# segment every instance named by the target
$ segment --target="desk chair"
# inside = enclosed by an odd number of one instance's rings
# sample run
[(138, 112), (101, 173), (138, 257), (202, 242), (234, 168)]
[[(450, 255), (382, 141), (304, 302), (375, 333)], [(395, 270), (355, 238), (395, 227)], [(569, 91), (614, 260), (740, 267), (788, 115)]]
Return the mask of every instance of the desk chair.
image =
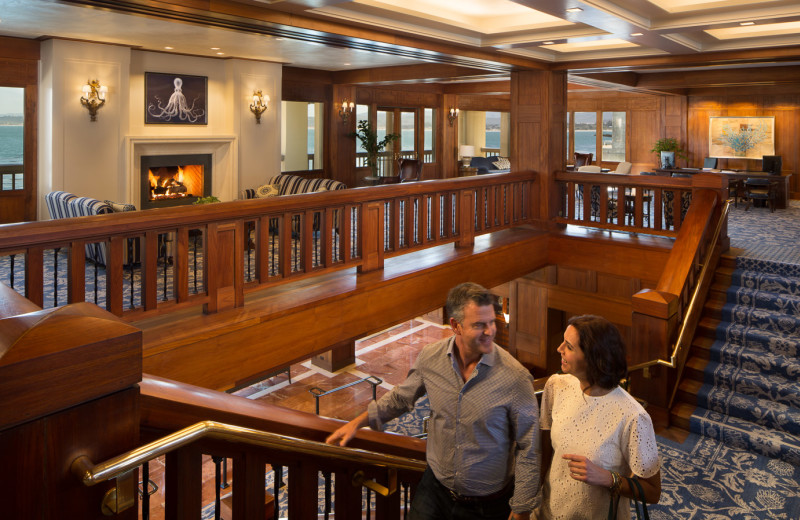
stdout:
[(620, 162), (615, 170), (610, 173), (623, 174), (630, 174), (632, 166), (632, 163), (628, 162)]
[(584, 153), (574, 152), (574, 166), (577, 170), (582, 166), (590, 165), (592, 163), (593, 153)]
[(390, 184), (406, 182), (418, 181), (420, 177), (422, 168), (422, 161), (415, 159), (408, 159), (404, 158), (399, 160), (398, 175), (392, 176), (385, 176), (382, 180), (381, 184)]
[(744, 200), (746, 198), (746, 194), (745, 187), (743, 179), (736, 179), (729, 182), (728, 191), (728, 197), (733, 198), (735, 207), (738, 207), (738, 200), (740, 199)]
[[(590, 202), (591, 206), (591, 217), (595, 218), (599, 218), (600, 190), (600, 186), (592, 186), (591, 191), (591, 198)], [(597, 165), (585, 165), (577, 168), (577, 171), (587, 173), (601, 173), (602, 171), (601, 167)], [(607, 213), (609, 219), (616, 219), (617, 208), (615, 200), (608, 200)], [(581, 184), (577, 196), (582, 201), (583, 197), (582, 185)], [(593, 154), (587, 154), (590, 156)]]
[(762, 200), (769, 205), (771, 212), (774, 212), (777, 195), (777, 182), (770, 179), (762, 178), (747, 178), (744, 183), (747, 203), (744, 211), (748, 210), (753, 200)]

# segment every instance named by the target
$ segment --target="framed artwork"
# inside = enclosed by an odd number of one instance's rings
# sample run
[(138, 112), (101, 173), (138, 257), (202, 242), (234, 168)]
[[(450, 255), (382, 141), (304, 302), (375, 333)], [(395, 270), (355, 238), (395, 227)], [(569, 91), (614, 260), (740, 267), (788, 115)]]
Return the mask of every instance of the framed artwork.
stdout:
[(145, 124), (172, 124), (195, 125), (207, 125), (207, 77), (181, 74), (173, 74), (145, 72)]
[(768, 117), (710, 117), (709, 126), (709, 156), (721, 158), (743, 158), (760, 159), (765, 155), (774, 155), (775, 151), (774, 132), (774, 116)]

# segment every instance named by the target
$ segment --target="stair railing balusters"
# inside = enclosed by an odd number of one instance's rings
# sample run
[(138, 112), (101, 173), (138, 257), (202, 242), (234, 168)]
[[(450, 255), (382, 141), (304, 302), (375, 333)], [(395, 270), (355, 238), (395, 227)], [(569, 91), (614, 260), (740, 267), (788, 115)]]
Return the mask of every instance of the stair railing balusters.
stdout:
[(58, 305), (58, 252), (60, 251), (60, 247), (56, 247), (53, 251), (54, 251), (54, 264), (53, 275), (54, 305), (52, 306), (57, 307)]
[(16, 254), (11, 254), (10, 257), (10, 277), (9, 279), (11, 288), (14, 289), (14, 276), (15, 260)]
[(220, 485), (220, 489), (227, 489), (231, 485), (227, 482), (227, 478), (228, 460), (225, 456), (222, 460), (222, 481)]
[(212, 456), (212, 460), (215, 465), (215, 520), (221, 520), (221, 495), (220, 491), (221, 487), (221, 461), (222, 457), (218, 456)]
[(149, 520), (150, 498), (149, 489), (149, 462), (146, 462), (141, 466), (142, 470), (142, 481), (140, 481), (142, 502), (142, 520)]
[(323, 476), (325, 484), (324, 493), (324, 519), (329, 520), (329, 516), (331, 511), (331, 472), (323, 472)]

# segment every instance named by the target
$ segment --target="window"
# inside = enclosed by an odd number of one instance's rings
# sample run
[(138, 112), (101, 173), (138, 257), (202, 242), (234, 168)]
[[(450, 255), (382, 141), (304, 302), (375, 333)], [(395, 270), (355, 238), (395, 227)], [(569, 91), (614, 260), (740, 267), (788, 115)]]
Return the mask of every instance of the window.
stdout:
[(0, 190), (6, 191), (24, 190), (23, 160), (24, 144), (24, 88), (0, 87)]
[(434, 143), (435, 145), (435, 109), (429, 108), (425, 108), (423, 111), (423, 128), (424, 138), (423, 145), (424, 147), (422, 155), (423, 162), (428, 163), (435, 162)]
[(476, 155), (487, 156), (498, 156), (507, 157), (509, 153), (508, 146), (508, 138), (510, 130), (510, 113), (504, 112), (461, 111), (458, 118), (459, 129), (458, 134), (459, 145), (472, 145), (475, 149)]
[(602, 117), (602, 160), (607, 161), (620, 162), (625, 161), (626, 112), (603, 112)]
[(579, 153), (592, 153), (594, 157), (597, 157), (597, 137), (596, 133), (597, 127), (597, 113), (593, 112), (574, 112), (574, 152)]
[(282, 155), (281, 172), (321, 169), (323, 158), (322, 150), (323, 144), (323, 103), (317, 103), (282, 101), (282, 114), (281, 151)]
[[(593, 153), (593, 162), (622, 162), (626, 160), (626, 112), (599, 112), (568, 112), (566, 121), (567, 155), (568, 164), (573, 160), (573, 153)], [(600, 132), (596, 131), (598, 119), (601, 124)]]

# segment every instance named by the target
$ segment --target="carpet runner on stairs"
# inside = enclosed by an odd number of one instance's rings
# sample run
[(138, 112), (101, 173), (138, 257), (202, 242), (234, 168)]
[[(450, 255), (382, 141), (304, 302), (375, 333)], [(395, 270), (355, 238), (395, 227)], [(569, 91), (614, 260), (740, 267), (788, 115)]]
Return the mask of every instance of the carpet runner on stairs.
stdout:
[(705, 370), (703, 385), (698, 393), (698, 408), (690, 419), (691, 431), (742, 448), (800, 466), (800, 265), (739, 258), (722, 312), (722, 320), (716, 331), (716, 340), (710, 350), (710, 361)]

